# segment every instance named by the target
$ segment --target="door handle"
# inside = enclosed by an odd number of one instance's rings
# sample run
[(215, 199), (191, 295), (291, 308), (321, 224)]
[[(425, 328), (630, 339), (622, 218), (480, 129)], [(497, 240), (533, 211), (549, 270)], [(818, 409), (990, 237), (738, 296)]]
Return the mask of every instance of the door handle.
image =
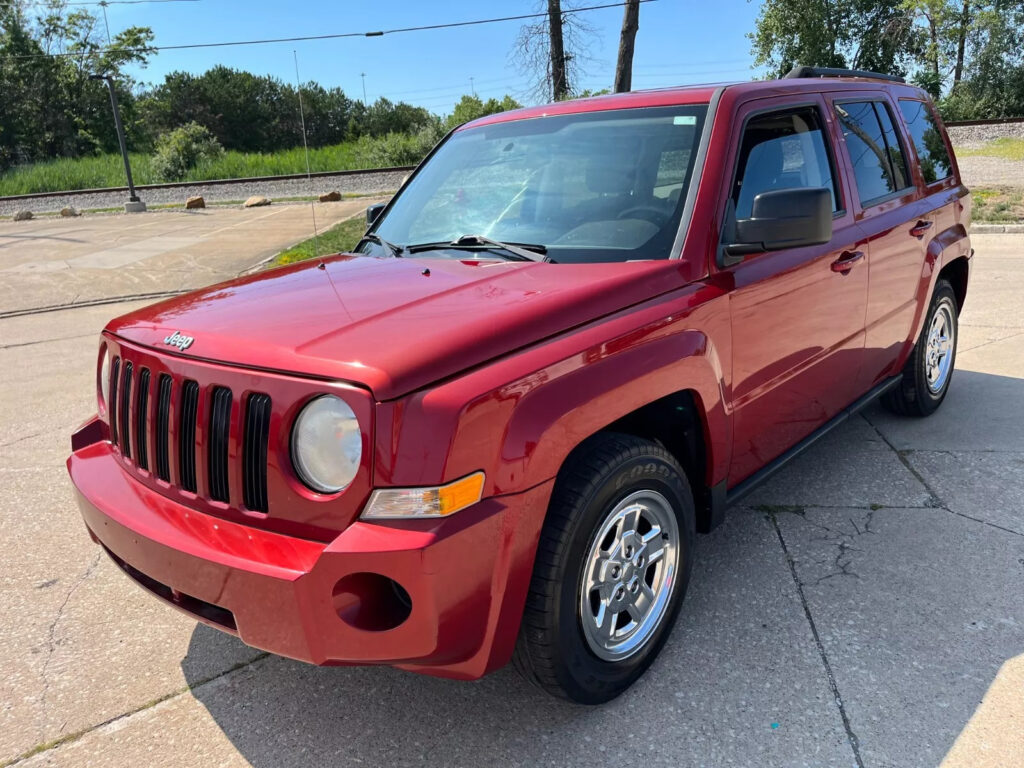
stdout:
[(832, 271), (844, 274), (848, 273), (857, 262), (864, 258), (864, 253), (861, 251), (844, 251), (836, 261), (832, 262), (830, 266)]
[(919, 239), (923, 238), (928, 229), (932, 227), (933, 223), (932, 221), (920, 220), (910, 229), (910, 235)]

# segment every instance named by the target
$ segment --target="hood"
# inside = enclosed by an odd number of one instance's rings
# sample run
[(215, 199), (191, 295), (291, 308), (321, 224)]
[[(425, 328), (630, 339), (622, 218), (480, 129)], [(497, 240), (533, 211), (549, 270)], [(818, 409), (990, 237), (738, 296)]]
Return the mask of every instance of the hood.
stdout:
[(379, 401), (392, 399), (527, 345), (675, 288), (681, 283), (677, 262), (661, 261), (600, 264), (567, 264), (458, 260), (439, 258), (384, 258), (344, 255), (278, 269), (227, 282), (152, 305), (112, 321), (107, 330), (125, 339), (173, 355), (352, 382), (368, 387)]

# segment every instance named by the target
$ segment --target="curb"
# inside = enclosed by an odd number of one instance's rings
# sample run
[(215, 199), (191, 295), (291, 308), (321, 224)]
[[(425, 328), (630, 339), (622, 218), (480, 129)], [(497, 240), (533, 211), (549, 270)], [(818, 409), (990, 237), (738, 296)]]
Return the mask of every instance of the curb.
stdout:
[(972, 224), (970, 228), (970, 234), (999, 234), (1003, 233), (1010, 234), (1024, 234), (1024, 223), (1010, 223), (1008, 224)]

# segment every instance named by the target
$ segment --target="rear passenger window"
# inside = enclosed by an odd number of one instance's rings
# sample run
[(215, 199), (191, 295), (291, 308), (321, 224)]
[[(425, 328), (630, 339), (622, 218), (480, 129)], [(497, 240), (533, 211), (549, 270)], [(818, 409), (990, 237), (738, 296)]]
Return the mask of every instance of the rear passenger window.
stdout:
[(741, 144), (733, 196), (736, 219), (750, 218), (754, 197), (765, 191), (795, 188), (827, 188), (832, 192), (833, 212), (840, 209), (831, 161), (823, 133), (821, 116), (816, 108), (810, 107), (754, 117), (747, 123)]
[(910, 186), (910, 182), (905, 155), (898, 139), (892, 117), (887, 106), (880, 102), (849, 102), (835, 105), (836, 111), (854, 170), (860, 202), (864, 204)]
[(926, 104), (920, 101), (900, 99), (899, 105), (915, 148), (924, 180), (928, 184), (948, 178), (951, 174), (951, 163), (947, 148), (933, 114)]

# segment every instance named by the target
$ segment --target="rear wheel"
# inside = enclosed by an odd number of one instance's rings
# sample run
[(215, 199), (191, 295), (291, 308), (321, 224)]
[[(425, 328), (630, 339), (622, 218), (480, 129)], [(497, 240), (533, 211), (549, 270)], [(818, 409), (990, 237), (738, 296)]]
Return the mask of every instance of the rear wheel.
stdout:
[(921, 334), (904, 367), (902, 380), (899, 385), (889, 390), (883, 397), (882, 402), (891, 411), (900, 415), (921, 417), (930, 415), (940, 406), (948, 390), (955, 363), (958, 328), (958, 309), (955, 294), (949, 282), (943, 279), (937, 282)]
[(691, 569), (695, 519), (692, 495), (684, 472), (672, 456), (658, 444), (628, 435), (602, 434), (588, 440), (571, 456), (557, 479), (542, 535), (515, 656), (516, 667), (530, 680), (553, 695), (586, 704), (604, 703), (623, 692), (649, 667), (667, 638), (685, 593)]

